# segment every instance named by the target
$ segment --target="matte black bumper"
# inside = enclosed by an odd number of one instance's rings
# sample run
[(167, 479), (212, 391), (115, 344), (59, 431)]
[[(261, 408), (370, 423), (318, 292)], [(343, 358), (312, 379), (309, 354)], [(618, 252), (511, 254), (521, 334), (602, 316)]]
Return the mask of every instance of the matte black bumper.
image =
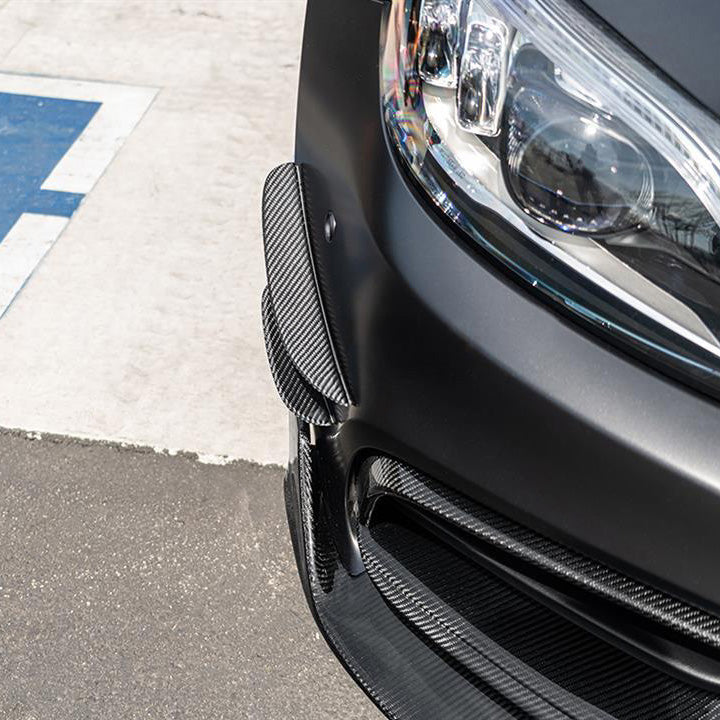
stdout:
[[(384, 5), (369, 1), (347, 2), (339, 13), (333, 0), (311, 0), (308, 10), (299, 97), (296, 161), (304, 165), (313, 245), (325, 304), (345, 375), (356, 403), (338, 432), (348, 458), (370, 447), (390, 454), (544, 532), (709, 607), (720, 610), (720, 576), (717, 559), (720, 537), (720, 409), (719, 405), (654, 372), (568, 322), (510, 281), (448, 228), (402, 174), (383, 135), (378, 88), (378, 45)], [(339, 226), (333, 243), (324, 242), (322, 229), (326, 211), (333, 210)]]
[[(310, 241), (327, 325), (352, 405), (329, 404), (330, 427), (314, 430), (313, 459), (320, 489), (316, 499), (326, 516), (337, 569), (342, 567), (344, 605), (318, 610), (320, 582), (308, 566), (299, 505), (301, 482), (297, 463), (291, 463), (288, 498), (301, 574), (321, 626), (344, 662), (348, 664), (347, 639), (366, 637), (365, 654), (392, 653), (394, 671), (380, 661), (376, 676), (350, 668), (373, 697), (405, 698), (411, 656), (405, 645), (386, 647), (390, 625), (374, 624), (360, 609), (370, 588), (352, 514), (360, 467), (370, 455), (396, 458), (449, 488), (556, 542), (714, 617), (720, 614), (720, 521), (720, 406), (654, 371), (573, 324), (514, 283), (444, 223), (400, 169), (384, 137), (379, 100), (379, 41), (385, 5), (369, 0), (348, 1), (338, 13), (337, 0), (309, 0), (298, 107), (296, 162), (302, 166)], [(709, 678), (706, 688), (715, 684), (717, 649), (700, 648)], [(337, 218), (337, 230), (330, 244), (324, 240), (323, 226), (328, 210)], [(397, 716), (434, 717), (427, 708)], [(675, 716), (656, 712), (653, 717), (691, 717), (681, 708)], [(387, 636), (378, 646), (367, 633)], [(454, 687), (450, 675), (437, 686)], [(658, 645), (659, 666), (665, 650)]]

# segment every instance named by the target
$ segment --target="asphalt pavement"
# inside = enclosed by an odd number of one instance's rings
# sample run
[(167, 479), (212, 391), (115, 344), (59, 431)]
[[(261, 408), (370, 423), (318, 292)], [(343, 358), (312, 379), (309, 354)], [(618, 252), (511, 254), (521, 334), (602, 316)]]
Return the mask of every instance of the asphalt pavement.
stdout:
[(344, 672), (314, 627), (297, 578), (282, 502), (282, 468), (238, 461), (223, 466), (203, 464), (187, 454), (171, 456), (147, 449), (2, 430), (0, 434), (0, 720), (65, 720), (139, 718), (167, 719), (278, 718), (380, 718), (378, 712)]

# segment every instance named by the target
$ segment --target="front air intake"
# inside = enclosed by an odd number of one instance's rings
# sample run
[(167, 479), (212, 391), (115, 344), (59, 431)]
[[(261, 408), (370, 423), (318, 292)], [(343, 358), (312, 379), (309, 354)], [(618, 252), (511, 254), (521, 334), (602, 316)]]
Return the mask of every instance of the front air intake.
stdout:
[(471, 537), (503, 554), (534, 568), (538, 576), (556, 579), (661, 626), (687, 639), (714, 649), (720, 649), (720, 618), (628, 576), (527, 528), (505, 516), (477, 503), (406, 465), (389, 458), (381, 457), (371, 462), (369, 468), (369, 494), (391, 495), (426, 514), (427, 518), (436, 518), (466, 533)]
[[(707, 719), (720, 717), (720, 700), (708, 691), (685, 684), (651, 667), (548, 608), (445, 544), (410, 516), (400, 512), (387, 515), (359, 533), (364, 564), (378, 591), (402, 621), (411, 627), (442, 655), (482, 684), (510, 716), (551, 720), (636, 720)], [(470, 698), (460, 717), (472, 717)]]
[(348, 540), (337, 518), (344, 510), (331, 486), (339, 480), (315, 471), (317, 449), (311, 443), (307, 427), (300, 425), (297, 463), (292, 462), (287, 484), (289, 514), (299, 562), (309, 600), (327, 640), (354, 677), (389, 717), (412, 720), (459, 720), (464, 718), (542, 720), (720, 720), (720, 654), (718, 650), (716, 616), (554, 541), (388, 457), (372, 456), (359, 466), (349, 489), (351, 522), (363, 572), (344, 568), (342, 551)]

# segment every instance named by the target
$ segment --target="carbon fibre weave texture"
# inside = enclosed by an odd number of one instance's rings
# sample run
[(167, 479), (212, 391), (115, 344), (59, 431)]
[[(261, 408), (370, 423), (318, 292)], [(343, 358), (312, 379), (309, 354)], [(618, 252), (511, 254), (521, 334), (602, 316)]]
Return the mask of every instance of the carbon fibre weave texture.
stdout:
[(334, 421), (323, 396), (306, 382), (290, 359), (281, 339), (268, 289), (266, 287), (262, 295), (262, 316), (266, 351), (273, 379), (281, 399), (289, 410), (304, 421), (321, 426), (331, 425)]
[(340, 565), (333, 547), (322, 497), (312, 472), (312, 452), (307, 428), (300, 425), (298, 455), (298, 476), (303, 544), (309, 586), (319, 623), (328, 642), (356, 681), (391, 720), (457, 720), (480, 717), (484, 720), (530, 720), (529, 716), (510, 710), (504, 698), (482, 683), (452, 658), (439, 656), (421, 637), (402, 622), (383, 600), (366, 574), (351, 578)]
[(491, 686), (525, 716), (545, 720), (715, 720), (720, 717), (720, 698), (715, 694), (688, 685), (662, 673), (615, 648), (518, 591), (415, 527), (383, 520), (372, 528), (360, 528), (359, 541), (366, 568), (378, 590), (404, 621)]
[(359, 544), (367, 572), (351, 578), (341, 565), (333, 543), (332, 523), (322, 483), (314, 472), (314, 457), (307, 426), (299, 425), (297, 476), (303, 556), (311, 601), (327, 640), (355, 679), (388, 717), (398, 720), (463, 720), (467, 719), (506, 720), (720, 720), (720, 696), (677, 680), (634, 658), (540, 604), (450, 548), (402, 516), (382, 512), (370, 526), (359, 526)]
[(371, 484), (376, 489), (393, 494), (471, 533), (483, 541), (497, 548), (596, 595), (713, 648), (720, 648), (720, 618), (640, 582), (545, 537), (497, 513), (438, 483), (416, 470), (390, 458), (380, 457), (373, 462), (370, 470)]
[[(402, 545), (402, 551), (408, 551), (411, 546), (423, 548), (423, 572), (435, 574), (435, 580), (443, 580), (451, 587), (445, 572), (450, 568), (456, 573), (450, 582), (458, 582), (458, 592), (474, 593), (478, 603), (484, 606), (487, 600), (482, 594), (483, 573), (458, 572), (460, 563), (452, 562), (455, 558), (434, 548), (428, 551), (422, 540), (414, 537), (411, 532), (400, 533), (394, 528), (384, 534), (391, 536), (383, 538), (391, 547), (390, 551), (375, 541), (369, 531), (363, 527), (359, 535), (362, 554), (366, 569), (376, 586), (392, 607), (420, 632), (497, 690), (520, 710), (537, 720), (564, 720), (569, 717), (582, 717), (595, 720), (609, 720), (610, 716), (556, 685), (505, 650), (422, 582), (411, 562), (410, 567), (397, 557), (394, 544)], [(503, 611), (494, 598), (494, 612)]]
[(270, 295), (279, 331), (289, 356), (300, 373), (312, 387), (338, 404), (347, 406), (350, 402), (332, 344), (317, 285), (309, 241), (302, 186), (299, 168), (291, 162), (273, 169), (266, 179), (263, 193), (262, 214), (266, 268)]

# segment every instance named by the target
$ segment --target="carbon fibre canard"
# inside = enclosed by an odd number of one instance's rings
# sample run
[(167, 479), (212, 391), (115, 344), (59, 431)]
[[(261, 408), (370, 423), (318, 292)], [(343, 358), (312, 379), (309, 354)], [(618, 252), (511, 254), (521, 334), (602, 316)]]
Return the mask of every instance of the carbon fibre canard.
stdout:
[[(289, 359), (306, 382), (319, 393), (338, 405), (347, 406), (352, 402), (338, 362), (319, 291), (309, 239), (309, 230), (306, 216), (300, 167), (292, 163), (287, 163), (276, 168), (269, 173), (264, 186), (262, 212), (264, 245), (268, 285), (268, 307), (264, 314), (270, 312), (270, 306), (277, 326), (277, 332)], [(297, 399), (297, 392), (283, 389), (279, 392), (284, 399), (291, 395)], [(273, 376), (279, 390), (284, 380), (277, 375), (277, 365)], [(266, 337), (269, 333), (267, 320), (265, 326)]]

